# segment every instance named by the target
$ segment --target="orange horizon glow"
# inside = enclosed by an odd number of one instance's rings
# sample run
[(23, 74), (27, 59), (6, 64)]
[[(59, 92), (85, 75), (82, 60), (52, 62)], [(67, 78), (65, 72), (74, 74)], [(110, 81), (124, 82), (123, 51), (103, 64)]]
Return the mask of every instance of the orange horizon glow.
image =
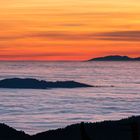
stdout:
[(0, 1), (0, 60), (9, 61), (21, 60), (48, 61), (81, 61), (91, 59), (91, 58), (109, 55), (126, 55), (130, 57), (140, 57), (140, 1), (136, 0), (120, 0), (116, 1), (108, 0), (98, 0), (93, 1), (89, 0), (45, 0), (16, 0), (8, 1), (10, 0)]

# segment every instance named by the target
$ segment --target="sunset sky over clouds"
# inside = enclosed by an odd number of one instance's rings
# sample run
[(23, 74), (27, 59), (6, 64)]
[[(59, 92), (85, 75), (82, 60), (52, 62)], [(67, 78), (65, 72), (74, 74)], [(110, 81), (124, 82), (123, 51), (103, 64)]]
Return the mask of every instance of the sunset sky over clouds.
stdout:
[(118, 54), (119, 55), (127, 55), (133, 57), (140, 56), (140, 1), (138, 0), (71, 0), (5, 0), (0, 2), (0, 60), (84, 60), (99, 56), (112, 55)]

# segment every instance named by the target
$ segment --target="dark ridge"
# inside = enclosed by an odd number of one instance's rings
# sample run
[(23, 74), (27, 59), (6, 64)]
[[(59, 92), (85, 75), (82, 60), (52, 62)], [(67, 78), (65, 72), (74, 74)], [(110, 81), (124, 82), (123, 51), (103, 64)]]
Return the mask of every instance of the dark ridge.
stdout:
[(26, 135), (23, 131), (18, 131), (13, 128), (8, 126), (4, 124), (0, 124), (0, 140), (30, 140), (31, 139), (31, 135), (30, 137), (27, 133)]
[(87, 61), (140, 61), (140, 57), (134, 58), (133, 58), (126, 56), (112, 55), (113, 56), (109, 56), (94, 58)]
[(10, 78), (12, 79), (8, 79), (0, 80), (0, 88), (12, 88), (27, 89), (42, 89), (57, 88), (76, 88), (89, 87), (93, 87), (90, 85), (86, 84), (73, 81), (59, 81), (53, 82), (41, 80), (26, 78), (27, 79), (15, 78)]
[(140, 116), (136, 116), (138, 117), (133, 117), (116, 121), (107, 121), (95, 123), (86, 123), (82, 122), (81, 124), (75, 124), (62, 129), (52, 130), (40, 133), (30, 136), (24, 133), (25, 132), (18, 131), (3, 124), (0, 124), (0, 140), (139, 140), (140, 138)]

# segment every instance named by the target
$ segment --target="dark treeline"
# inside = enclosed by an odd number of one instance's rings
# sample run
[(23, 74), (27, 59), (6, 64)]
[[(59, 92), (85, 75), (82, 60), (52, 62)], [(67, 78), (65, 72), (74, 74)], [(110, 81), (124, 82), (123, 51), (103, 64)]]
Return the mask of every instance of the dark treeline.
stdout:
[(18, 131), (4, 124), (0, 124), (0, 140), (140, 140), (140, 116), (136, 117), (132, 117), (127, 119), (123, 119), (118, 121), (107, 121), (95, 123), (87, 123), (75, 124), (62, 129), (52, 130), (36, 134), (37, 135), (28, 135), (21, 131)]

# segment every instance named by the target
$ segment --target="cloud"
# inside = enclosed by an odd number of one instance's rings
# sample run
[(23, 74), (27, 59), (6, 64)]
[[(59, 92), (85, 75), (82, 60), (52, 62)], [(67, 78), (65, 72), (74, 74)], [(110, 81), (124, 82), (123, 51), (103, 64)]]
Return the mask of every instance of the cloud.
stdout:
[(36, 32), (25, 34), (18, 35), (4, 36), (0, 36), (0, 41), (11, 40), (19, 39), (30, 38), (37, 38), (49, 40), (62, 40), (66, 41), (71, 40), (69, 41), (80, 40), (100, 40), (117, 41), (131, 41), (129, 42), (135, 41), (139, 42), (140, 40), (140, 31), (123, 31), (109, 32), (95, 33), (82, 33), (66, 32), (62, 31), (58, 32), (54, 31), (49, 31), (47, 32)]
[(118, 41), (140, 41), (140, 31), (118, 31), (114, 32), (109, 32), (101, 33), (97, 35), (96, 35), (99, 40), (103, 40)]
[(78, 24), (74, 23), (70, 23), (68, 24), (57, 24), (57, 26), (70, 27), (77, 27), (86, 26), (83, 24)]
[(56, 39), (54, 40), (81, 40), (85, 39), (83, 40), (93, 39), (94, 37), (93, 35), (89, 34), (85, 34), (70, 32), (66, 32), (62, 31), (64, 32), (49, 31), (47, 32), (36, 32), (25, 34), (18, 35), (14, 35), (0, 36), (0, 39), (1, 41), (10, 40), (22, 39), (27, 38), (40, 38), (45, 39), (52, 40)]
[(93, 36), (88, 34), (77, 33), (71, 32), (37, 32), (39, 33), (35, 33), (31, 35), (28, 36), (33, 37), (42, 38), (51, 39), (55, 39), (58, 40), (56, 39), (61, 40), (81, 40), (85, 39), (83, 40), (93, 39)]
[(60, 53), (53, 52), (51, 53), (33, 53), (25, 54), (27, 53), (23, 54), (12, 54), (14, 55), (10, 54), (12, 55), (6, 54), (1, 54), (0, 56), (3, 58), (14, 58), (23, 57), (28, 57), (28, 58), (32, 57), (30, 58), (35, 57), (44, 57), (59, 56), (81, 56), (86, 54), (82, 53), (72, 52), (68, 52)]

